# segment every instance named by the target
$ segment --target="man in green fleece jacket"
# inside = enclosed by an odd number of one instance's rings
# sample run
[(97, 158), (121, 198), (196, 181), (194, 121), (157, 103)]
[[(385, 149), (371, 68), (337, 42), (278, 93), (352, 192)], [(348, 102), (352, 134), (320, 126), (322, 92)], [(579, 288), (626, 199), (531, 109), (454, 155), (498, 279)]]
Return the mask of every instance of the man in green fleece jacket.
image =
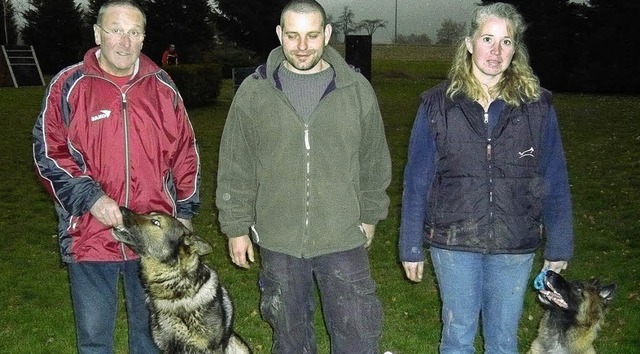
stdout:
[(265, 64), (261, 66), (238, 87), (229, 111), (221, 142), (216, 197), (221, 229), (229, 238), (229, 251), (233, 263), (246, 269), (254, 260), (253, 243), (260, 247), (260, 268), (261, 314), (273, 329), (273, 353), (317, 353), (313, 323), (315, 306), (314, 283), (318, 285), (332, 353), (377, 353), (383, 319), (382, 308), (376, 293), (376, 284), (371, 275), (366, 249), (372, 241), (376, 223), (387, 216), (389, 201), (386, 191), (391, 179), (391, 163), (382, 120), (375, 93), (366, 78), (349, 66), (333, 48), (327, 46), (332, 30), (322, 6), (313, 0), (293, 0), (284, 7), (276, 32), (281, 44), (271, 52)]

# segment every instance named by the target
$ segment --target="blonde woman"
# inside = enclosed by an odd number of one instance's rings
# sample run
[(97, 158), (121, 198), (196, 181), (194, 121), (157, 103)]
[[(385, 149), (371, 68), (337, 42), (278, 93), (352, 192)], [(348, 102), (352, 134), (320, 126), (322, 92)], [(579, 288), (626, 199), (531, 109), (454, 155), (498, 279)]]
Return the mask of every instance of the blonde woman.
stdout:
[(557, 117), (551, 101), (551, 93), (543, 89), (531, 68), (523, 36), (526, 26), (523, 18), (514, 6), (504, 3), (495, 3), (476, 8), (468, 27), (467, 36), (461, 40), (447, 80), (423, 93), (411, 136), (405, 173), (399, 253), (408, 280), (421, 282), (424, 270), (425, 246), (429, 249), (441, 297), (443, 330), (441, 336), (440, 353), (472, 353), (481, 318), (485, 353), (518, 353), (517, 330), (525, 293), (536, 250), (544, 246), (544, 267), (558, 272), (565, 269), (573, 251), (572, 209), (565, 158), (558, 127)]

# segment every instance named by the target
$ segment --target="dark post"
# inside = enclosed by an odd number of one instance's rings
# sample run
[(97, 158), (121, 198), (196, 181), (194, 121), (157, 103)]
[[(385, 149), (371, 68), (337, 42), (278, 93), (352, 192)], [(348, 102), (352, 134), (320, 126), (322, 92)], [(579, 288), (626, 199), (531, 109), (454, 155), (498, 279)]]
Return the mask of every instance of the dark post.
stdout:
[(370, 81), (371, 81), (371, 69), (372, 47), (372, 35), (347, 35), (345, 39), (345, 58), (346, 62), (352, 65)]

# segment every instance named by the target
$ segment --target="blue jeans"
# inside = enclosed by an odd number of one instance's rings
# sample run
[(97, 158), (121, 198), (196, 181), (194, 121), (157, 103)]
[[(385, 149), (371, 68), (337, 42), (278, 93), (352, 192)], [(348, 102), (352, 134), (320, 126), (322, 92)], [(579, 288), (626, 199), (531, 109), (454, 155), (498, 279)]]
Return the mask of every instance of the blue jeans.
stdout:
[(122, 274), (125, 296), (125, 300), (128, 322), (128, 354), (140, 354), (159, 353), (152, 339), (149, 323), (149, 313), (145, 300), (145, 293), (139, 277), (139, 260), (119, 262), (84, 262), (67, 264), (75, 319), (78, 351), (81, 354), (114, 354), (114, 347), (113, 343), (118, 305), (118, 277)]
[(382, 331), (383, 314), (381, 304), (376, 294), (376, 284), (371, 275), (367, 253), (363, 246), (352, 250), (324, 255), (309, 259), (301, 259), (261, 248), (261, 266), (260, 276), (261, 298), (260, 307), (263, 318), (269, 323), (273, 330), (273, 339), (272, 354), (317, 354), (314, 331), (314, 312), (316, 307), (314, 293), (314, 275), (319, 289), (325, 323), (331, 341), (331, 354), (369, 354), (378, 353), (378, 344)]
[(438, 283), (442, 305), (441, 313), (443, 325), (440, 347), (440, 354), (457, 353), (474, 353), (474, 341), (478, 330), (480, 314), (482, 319), (482, 331), (486, 354), (518, 354), (517, 337), (519, 320), (522, 312), (524, 297), (534, 257), (534, 253), (522, 254), (500, 254), (488, 255), (470, 252), (452, 251), (431, 247), (430, 252)]

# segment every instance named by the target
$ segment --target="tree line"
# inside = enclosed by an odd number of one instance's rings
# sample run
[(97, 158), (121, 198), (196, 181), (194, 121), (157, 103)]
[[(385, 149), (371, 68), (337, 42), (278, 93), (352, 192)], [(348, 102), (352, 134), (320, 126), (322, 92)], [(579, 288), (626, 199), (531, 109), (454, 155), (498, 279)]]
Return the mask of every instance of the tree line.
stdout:
[[(503, 0), (518, 6), (529, 26), (525, 40), (529, 49), (532, 65), (545, 87), (555, 91), (637, 94), (640, 90), (640, 62), (634, 57), (634, 43), (640, 28), (635, 22), (640, 2), (624, 0), (588, 0), (579, 3), (568, 0)], [(274, 24), (278, 23), (281, 9), (289, 0), (185, 0), (178, 2), (171, 0), (139, 0), (147, 15), (147, 27), (143, 52), (159, 63), (162, 52), (169, 43), (176, 43), (183, 63), (194, 63), (212, 60), (214, 54), (223, 51), (240, 51), (262, 61), (278, 43), (274, 31)], [(78, 5), (74, 0), (29, 0), (27, 9), (21, 13), (24, 23), (19, 27), (13, 0), (3, 0), (3, 44), (15, 45), (20, 34), (25, 43), (34, 46), (44, 73), (54, 73), (66, 66), (80, 60), (83, 53), (94, 44), (91, 27), (95, 22), (98, 9), (106, 0), (89, 0), (87, 6)], [(380, 19), (366, 19), (357, 23), (354, 12), (346, 6), (336, 19), (329, 15), (336, 37), (331, 39), (338, 42), (341, 35), (363, 32), (372, 35), (377, 29), (387, 27), (388, 21)], [(454, 43), (464, 32), (464, 25), (445, 19), (437, 34), (436, 44), (448, 45)], [(415, 44), (433, 44), (427, 35), (412, 34), (395, 38), (396, 43)], [(482, 0), (482, 4), (494, 2)]]

